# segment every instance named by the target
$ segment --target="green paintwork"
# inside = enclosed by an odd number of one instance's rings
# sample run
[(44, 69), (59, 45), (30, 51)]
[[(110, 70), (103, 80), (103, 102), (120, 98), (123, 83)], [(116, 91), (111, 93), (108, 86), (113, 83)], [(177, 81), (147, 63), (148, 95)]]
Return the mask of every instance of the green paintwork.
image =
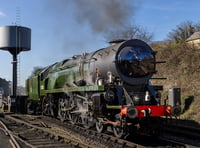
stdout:
[(51, 65), (42, 69), (27, 80), (26, 88), (30, 99), (37, 99), (41, 98), (47, 94), (48, 93), (57, 93), (68, 92), (89, 91), (104, 91), (104, 86), (90, 85), (92, 84), (86, 83), (86, 85), (82, 86), (77, 85), (77, 82), (91, 78), (89, 70), (89, 65), (88, 61), (90, 60), (92, 54), (83, 57), (81, 56), (71, 59), (66, 59), (60, 62)]
[(45, 82), (44, 81), (40, 81), (40, 96), (44, 96), (45, 94)]
[(60, 75), (56, 80), (55, 83), (55, 88), (62, 88), (67, 80), (67, 78), (65, 74)]
[(84, 91), (104, 91), (104, 86), (100, 86), (94, 85), (96, 86), (90, 86), (76, 87), (61, 88), (55, 89), (50, 89), (44, 91), (47, 93), (56, 93), (65, 92), (69, 92)]
[(39, 94), (38, 89), (39, 91), (38, 87), (39, 85), (38, 84), (39, 80), (38, 82), (38, 76), (34, 76), (30, 78), (26, 81), (26, 83), (28, 86), (27, 85), (26, 90), (28, 95), (30, 100), (31, 99), (38, 100), (39, 98)]
[[(65, 60), (55, 64), (55, 65), (49, 67), (48, 72), (49, 70), (48, 76), (47, 74), (48, 80), (46, 81), (48, 81), (46, 89), (48, 90), (52, 90), (57, 89), (55, 90), (62, 88), (67, 88), (71, 89), (70, 86), (71, 87), (75, 86), (75, 82), (77, 82), (84, 79), (87, 76), (88, 72), (88, 63), (84, 61), (81, 57), (76, 58), (78, 59), (69, 60)], [(85, 60), (88, 61), (88, 59)], [(79, 61), (83, 60), (82, 61), (82, 62)], [(82, 66), (79, 65), (81, 64)], [(78, 85), (77, 87), (79, 87)]]

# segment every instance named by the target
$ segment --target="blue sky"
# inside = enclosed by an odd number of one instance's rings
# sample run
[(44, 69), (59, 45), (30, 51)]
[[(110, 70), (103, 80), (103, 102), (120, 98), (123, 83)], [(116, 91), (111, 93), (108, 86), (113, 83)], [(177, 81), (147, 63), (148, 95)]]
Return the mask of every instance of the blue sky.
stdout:
[[(32, 36), (31, 51), (20, 53), (18, 58), (19, 64), (19, 84), (24, 86), (25, 80), (31, 73), (34, 67), (41, 66), (43, 67), (53, 63), (70, 57), (77, 54), (94, 51), (107, 45), (100, 28), (100, 31), (94, 31), (94, 26), (92, 26), (89, 19), (93, 19), (94, 16), (107, 15), (105, 10), (103, 14), (98, 12), (99, 8), (92, 2), (93, 9), (86, 7), (84, 13), (80, 10), (82, 9), (81, 5), (75, 6), (72, 0), (0, 0), (0, 26), (15, 25), (15, 24), (28, 27), (32, 29)], [(132, 5), (132, 8), (125, 4), (126, 9), (131, 9), (124, 12), (129, 13), (126, 19), (127, 23), (135, 24), (146, 28), (149, 32), (153, 32), (154, 37), (153, 41), (163, 40), (167, 38), (167, 34), (178, 25), (183, 22), (188, 20), (196, 23), (200, 23), (200, 8), (199, 10), (200, 0), (169, 0), (165, 1), (161, 0), (128, 0), (127, 4)], [(12, 57), (9, 52), (0, 50), (0, 77), (12, 81)], [(97, 20), (92, 20), (95, 25), (101, 23), (108, 28), (112, 26), (116, 27), (112, 23), (109, 27), (106, 20), (103, 24), (99, 18), (94, 18)], [(92, 0), (73, 0), (75, 1), (79, 1), (80, 4), (84, 5), (84, 1), (89, 3)], [(117, 13), (118, 6), (114, 8), (108, 8), (113, 12)], [(90, 18), (85, 18), (84, 15), (90, 15)], [(18, 13), (20, 14), (20, 18), (17, 17)], [(121, 23), (123, 20), (117, 20)], [(98, 1), (105, 1), (103, 0), (95, 0)]]

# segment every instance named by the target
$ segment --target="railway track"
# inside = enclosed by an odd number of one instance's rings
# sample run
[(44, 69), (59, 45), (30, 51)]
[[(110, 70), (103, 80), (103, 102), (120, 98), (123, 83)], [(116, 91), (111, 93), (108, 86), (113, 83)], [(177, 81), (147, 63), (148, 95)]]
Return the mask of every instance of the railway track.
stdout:
[(21, 148), (20, 147), (19, 143), (18, 143), (13, 135), (8, 129), (5, 124), (1, 121), (0, 122), (0, 130), (4, 132), (6, 136), (9, 136), (9, 141), (8, 139), (9, 143), (5, 143), (7, 144), (8, 147), (9, 144), (13, 147), (17, 148)]
[(179, 120), (172, 120), (165, 124), (165, 125), (163, 129), (163, 133), (164, 133), (162, 136), (163, 139), (167, 139), (180, 142), (181, 143), (187, 143), (188, 147), (192, 145), (192, 146), (199, 147), (200, 147), (200, 126), (196, 124), (191, 124), (187, 122)]
[(67, 138), (59, 135), (57, 131), (57, 133), (52, 131), (53, 130), (48, 130), (48, 128), (47, 126), (46, 128), (44, 123), (36, 124), (35, 125), (16, 118), (9, 115), (4, 118), (6, 119), (1, 119), (1, 121), (3, 128), (6, 128), (6, 130), (15, 140), (17, 144), (17, 148), (24, 147), (29, 147), (33, 148), (38, 147), (36, 148), (45, 147), (49, 148), (58, 147), (63, 147), (67, 148), (67, 147), (71, 148), (76, 147), (90, 147), (76, 138), (69, 136)]
[[(108, 132), (112, 130), (113, 129), (109, 129), (106, 133), (97, 133), (96, 130), (90, 129), (86, 129), (79, 126), (68, 124), (70, 123), (62, 123), (58, 120), (57, 119), (56, 125), (60, 125), (61, 127), (59, 128), (63, 128), (63, 124), (66, 127), (70, 128), (73, 132), (78, 133), (78, 134), (88, 138), (89, 139), (93, 139), (93, 141), (98, 141), (99, 144), (103, 144), (103, 147), (114, 148), (112, 147), (119, 148), (126, 148), (130, 147), (134, 148), (135, 147), (139, 148), (148, 147), (185, 147), (187, 146), (183, 143), (181, 143), (174, 141), (162, 138), (162, 139), (151, 137), (152, 136), (136, 135), (128, 136), (126, 140), (116, 138), (115, 136), (114, 138), (111, 132)], [(51, 118), (44, 116), (41, 118), (50, 123)]]
[(61, 122), (50, 117), (42, 116), (38, 116), (11, 114), (13, 115), (6, 115), (5, 118), (0, 118), (6, 125), (12, 134), (16, 137), (19, 142), (19, 145), (23, 145), (23, 147), (79, 147), (97, 148), (95, 147), (102, 148), (106, 147), (108, 148), (112, 147), (119, 148), (124, 148), (135, 147), (139, 148), (144, 147), (188, 147), (188, 145), (165, 137), (159, 138), (140, 136), (130, 136), (125, 140), (114, 137), (108, 132), (99, 134), (95, 130), (91, 130), (83, 128), (82, 127)]
[[(9, 130), (9, 132), (13, 134), (17, 139), (21, 145), (28, 147), (81, 147), (85, 148), (86, 147), (91, 148), (102, 147), (120, 147), (118, 148), (125, 147), (140, 147), (138, 148), (144, 147), (137, 144), (120, 139), (115, 138), (115, 137), (104, 134), (99, 134), (91, 132), (94, 130), (87, 130), (78, 126), (75, 126), (71, 125), (67, 127), (66, 123), (64, 128), (62, 123), (58, 120), (53, 119), (48, 117), (42, 117), (43, 119), (42, 120), (40, 116), (20, 115), (12, 114), (14, 115), (7, 115), (3, 118), (1, 119), (4, 124), (6, 125)], [(58, 127), (58, 123), (62, 125)]]

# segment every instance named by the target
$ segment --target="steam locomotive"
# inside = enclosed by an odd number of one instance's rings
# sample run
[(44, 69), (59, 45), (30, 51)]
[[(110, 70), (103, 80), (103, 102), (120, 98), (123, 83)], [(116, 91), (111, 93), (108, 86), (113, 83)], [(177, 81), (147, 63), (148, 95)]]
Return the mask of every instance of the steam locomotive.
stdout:
[(74, 56), (70, 59), (66, 59), (46, 67), (39, 70), (32, 76), (26, 80), (26, 89), (29, 101), (27, 106), (29, 113), (41, 111), (43, 114), (59, 118), (63, 121), (68, 121), (74, 124), (79, 124), (87, 128), (96, 127), (97, 132), (103, 132), (108, 127), (112, 127), (112, 130), (115, 136), (120, 138), (134, 131), (145, 132), (155, 132), (159, 127), (159, 117), (171, 115), (171, 106), (165, 105), (160, 105), (160, 95), (154, 88), (154, 86), (150, 83), (150, 79), (156, 72), (156, 54), (147, 43), (137, 39), (132, 39), (130, 40), (119, 40), (111, 42), (112, 43), (109, 47), (100, 49), (94, 52)]

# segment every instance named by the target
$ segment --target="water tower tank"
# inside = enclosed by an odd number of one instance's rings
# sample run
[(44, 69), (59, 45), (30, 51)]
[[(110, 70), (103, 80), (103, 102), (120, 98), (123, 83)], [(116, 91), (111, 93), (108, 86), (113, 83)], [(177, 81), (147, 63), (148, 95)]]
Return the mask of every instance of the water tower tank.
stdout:
[(28, 27), (16, 26), (4, 26), (0, 27), (0, 49), (5, 50), (7, 50), (11, 52), (12, 53), (16, 52), (19, 53), (21, 51), (27, 51), (31, 49), (31, 29), (27, 28)]

